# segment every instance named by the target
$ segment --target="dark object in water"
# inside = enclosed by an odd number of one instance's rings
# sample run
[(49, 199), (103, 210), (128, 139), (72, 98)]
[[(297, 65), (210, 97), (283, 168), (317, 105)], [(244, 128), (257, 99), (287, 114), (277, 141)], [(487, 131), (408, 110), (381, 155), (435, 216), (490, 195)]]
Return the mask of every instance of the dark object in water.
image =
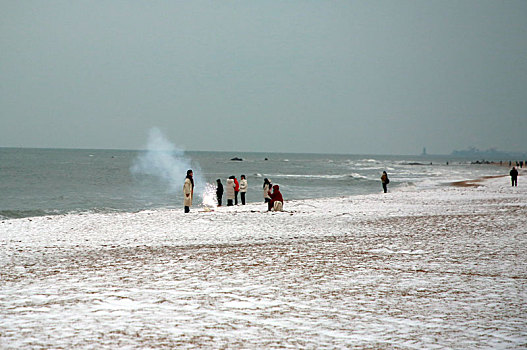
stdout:
[(243, 161), (243, 159), (241, 158), (235, 157), (230, 160), (232, 161)]

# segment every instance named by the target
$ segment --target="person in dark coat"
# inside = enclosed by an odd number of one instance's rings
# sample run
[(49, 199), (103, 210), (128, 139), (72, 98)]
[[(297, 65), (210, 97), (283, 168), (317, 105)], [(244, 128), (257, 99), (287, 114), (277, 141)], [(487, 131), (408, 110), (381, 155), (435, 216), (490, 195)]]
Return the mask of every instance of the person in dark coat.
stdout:
[(266, 177), (264, 180), (263, 188), (263, 192), (264, 202), (267, 203), (268, 207), (268, 211), (272, 210), (271, 209), (271, 198), (270, 193), (271, 195), (272, 186), (271, 182)]
[(512, 167), (512, 171), (511, 169), (510, 173), (512, 185), (513, 186), (517, 186), (517, 182), (518, 172), (516, 168), (514, 167)]
[(217, 200), (218, 206), (222, 206), (222, 198), (224, 190), (223, 186), (220, 179), (217, 179), (217, 188), (216, 192), (217, 196)]
[(385, 194), (386, 192), (387, 194), (387, 186), (389, 183), (389, 179), (387, 174), (386, 171), (383, 171), (383, 173), (381, 177), (382, 186)]

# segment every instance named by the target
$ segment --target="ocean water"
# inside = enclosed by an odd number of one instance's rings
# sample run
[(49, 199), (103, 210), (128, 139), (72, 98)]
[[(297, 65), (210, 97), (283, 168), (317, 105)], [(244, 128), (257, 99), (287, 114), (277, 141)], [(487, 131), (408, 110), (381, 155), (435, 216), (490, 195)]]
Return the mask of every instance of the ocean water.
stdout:
[[(389, 156), (313, 154), (208, 152), (185, 152), (173, 150), (160, 152), (111, 150), (44, 149), (0, 148), (0, 218), (5, 219), (71, 213), (98, 212), (133, 212), (149, 209), (182, 208), (182, 189), (186, 168), (191, 167), (195, 172), (196, 198), (193, 206), (203, 205), (203, 197), (213, 198), (217, 178), (221, 179), (224, 186), (229, 175), (234, 175), (239, 179), (242, 174), (247, 176), (249, 187), (247, 198), (248, 202), (263, 202), (262, 190), (263, 180), (266, 176), (275, 184), (279, 184), (285, 200), (335, 197), (382, 192), (380, 181), (381, 171), (387, 171), (391, 181), (388, 189), (395, 191), (408, 187), (425, 188), (445, 185), (453, 181), (471, 179), (486, 175), (507, 174), (507, 168), (491, 165), (473, 165), (469, 159), (455, 159), (433, 156)], [(233, 157), (240, 157), (243, 161), (231, 161)]]

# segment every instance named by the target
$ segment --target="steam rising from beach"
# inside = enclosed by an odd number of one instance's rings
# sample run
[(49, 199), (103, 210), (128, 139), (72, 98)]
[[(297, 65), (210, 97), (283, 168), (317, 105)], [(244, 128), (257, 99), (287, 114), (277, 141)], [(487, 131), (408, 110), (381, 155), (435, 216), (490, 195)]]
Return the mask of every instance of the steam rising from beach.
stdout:
[(192, 169), (194, 173), (195, 199), (200, 196), (206, 206), (215, 206), (214, 193), (211, 195), (210, 184), (207, 184), (202, 176), (202, 172), (198, 164), (192, 162), (191, 158), (185, 155), (184, 151), (178, 148), (166, 138), (159, 128), (152, 128), (149, 132), (146, 151), (138, 156), (135, 160), (131, 168), (131, 172), (136, 175), (145, 175), (157, 177), (168, 185), (168, 190), (172, 193), (180, 193), (182, 189), (187, 170)]

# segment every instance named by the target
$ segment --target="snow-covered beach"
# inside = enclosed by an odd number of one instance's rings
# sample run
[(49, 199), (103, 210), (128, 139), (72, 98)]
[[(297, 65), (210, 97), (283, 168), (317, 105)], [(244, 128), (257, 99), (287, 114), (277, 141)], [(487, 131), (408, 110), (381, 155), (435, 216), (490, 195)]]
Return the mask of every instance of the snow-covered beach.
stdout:
[(0, 223), (0, 347), (4, 349), (141, 348), (402, 348), (526, 348), (527, 341), (527, 188), (521, 175), (518, 188), (511, 188), (508, 177), (485, 179), (473, 187), (445, 186), (419, 190), (409, 188), (376, 194), (313, 200), (285, 201), (285, 212), (267, 213), (264, 203), (218, 208), (211, 212), (195, 207), (185, 216), (182, 209), (146, 211), (134, 213), (77, 214), (5, 220)]

